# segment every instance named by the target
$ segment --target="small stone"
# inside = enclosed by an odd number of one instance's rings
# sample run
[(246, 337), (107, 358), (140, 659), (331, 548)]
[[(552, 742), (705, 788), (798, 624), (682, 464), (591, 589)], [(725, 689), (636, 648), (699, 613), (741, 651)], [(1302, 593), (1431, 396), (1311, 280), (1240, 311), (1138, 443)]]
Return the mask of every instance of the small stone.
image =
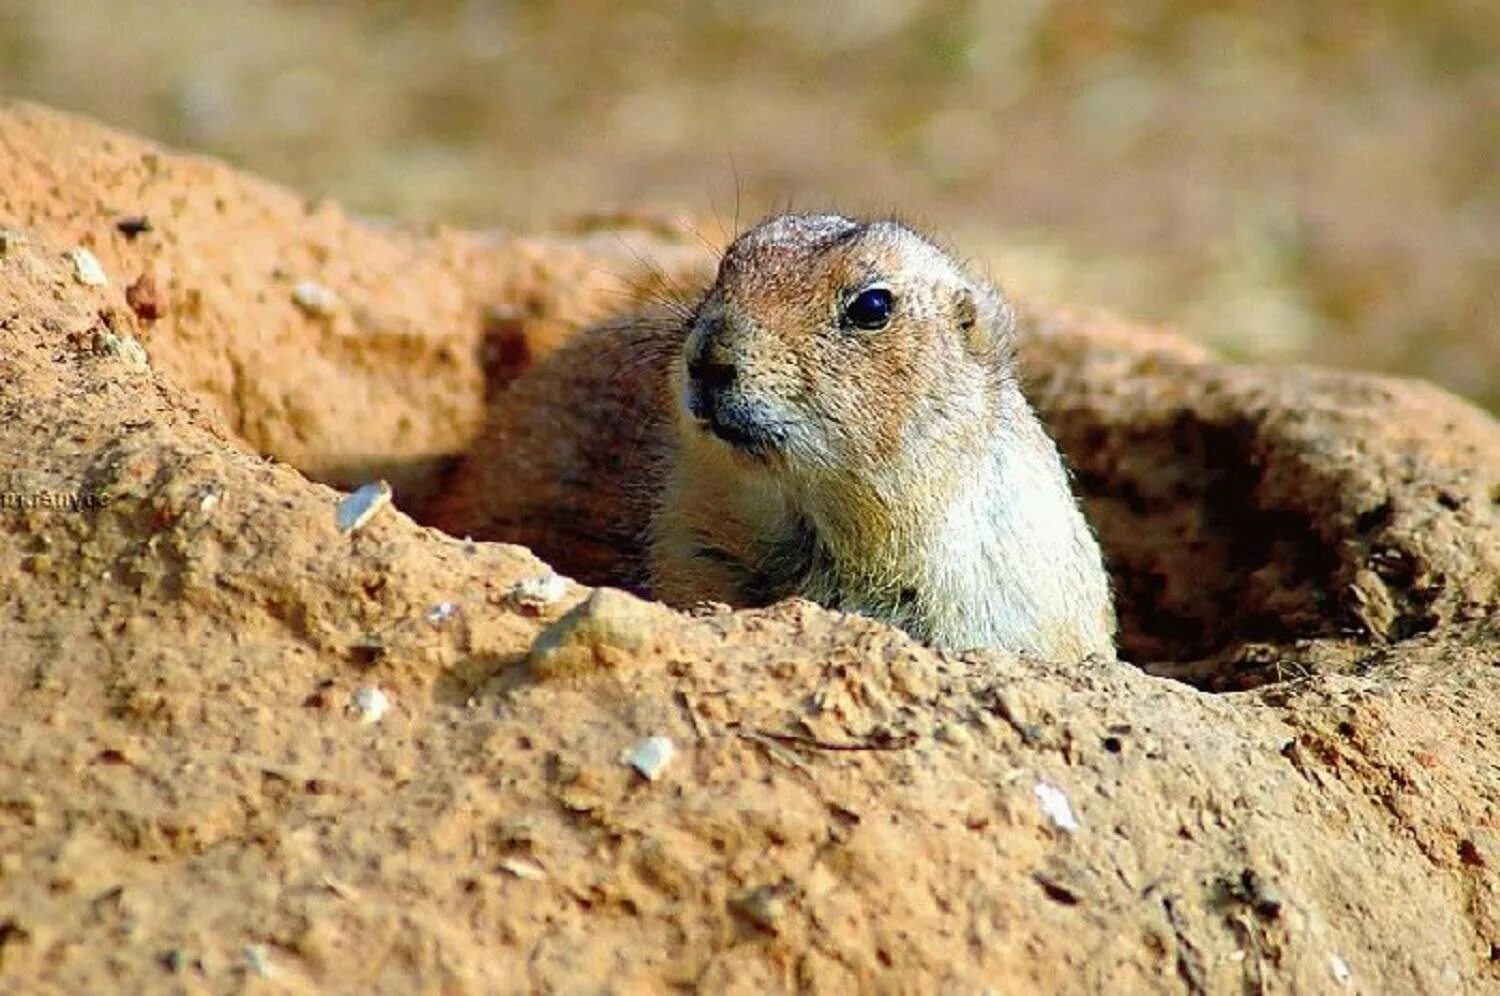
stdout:
[(339, 299), (331, 290), (319, 283), (305, 279), (294, 286), (292, 292), (292, 300), (304, 313), (312, 317), (329, 317), (339, 308)]
[(20, 232), (12, 229), (0, 228), (0, 258), (4, 258), (11, 250), (17, 248), (24, 243), (24, 238)]
[(599, 587), (584, 601), (545, 629), (536, 639), (529, 658), (533, 674), (542, 678), (581, 675), (618, 668), (649, 648), (658, 629), (665, 620), (666, 610), (617, 589)]
[(557, 602), (566, 594), (568, 583), (563, 577), (551, 572), (524, 579), (513, 586), (507, 594), (507, 599), (511, 604), (524, 611), (535, 613), (548, 606)]
[(786, 912), (785, 894), (788, 890), (787, 884), (762, 886), (743, 893), (731, 900), (730, 907), (733, 912), (761, 931), (773, 935), (777, 935)]
[(540, 880), (546, 877), (545, 871), (537, 865), (524, 859), (511, 857), (503, 859), (500, 863), (500, 869), (518, 878), (528, 880)]
[(426, 621), (432, 625), (437, 626), (451, 618), (457, 613), (458, 605), (449, 601), (445, 601), (435, 606), (425, 614)]
[(1340, 986), (1347, 986), (1352, 978), (1352, 973), (1347, 963), (1339, 954), (1334, 953), (1329, 955), (1329, 968), (1334, 979)]
[(108, 285), (108, 277), (96, 256), (88, 249), (81, 247), (70, 249), (66, 254), (72, 265), (75, 278), (82, 285), (94, 287), (104, 287)]
[(95, 331), (93, 346), (96, 353), (120, 359), (133, 366), (143, 369), (149, 369), (149, 357), (140, 343), (127, 333), (118, 334), (106, 328), (100, 328)]
[(675, 755), (675, 743), (667, 736), (651, 736), (640, 741), (632, 747), (625, 757), (626, 763), (649, 782), (656, 782)]
[(252, 971), (263, 978), (269, 978), (272, 974), (268, 956), (265, 947), (259, 944), (252, 944), (245, 947), (244, 952), (246, 961)]
[(336, 522), (339, 533), (351, 533), (362, 527), (376, 514), (389, 503), (392, 497), (392, 489), (386, 481), (380, 480), (362, 486), (339, 501), (336, 512)]
[(382, 690), (374, 686), (365, 686), (356, 690), (351, 697), (351, 707), (358, 717), (361, 723), (372, 724), (379, 722), (390, 708), (390, 700)]
[(1045, 781), (1038, 781), (1034, 787), (1034, 792), (1044, 812), (1056, 827), (1066, 832), (1075, 832), (1082, 827), (1076, 817), (1069, 801), (1062, 789)]

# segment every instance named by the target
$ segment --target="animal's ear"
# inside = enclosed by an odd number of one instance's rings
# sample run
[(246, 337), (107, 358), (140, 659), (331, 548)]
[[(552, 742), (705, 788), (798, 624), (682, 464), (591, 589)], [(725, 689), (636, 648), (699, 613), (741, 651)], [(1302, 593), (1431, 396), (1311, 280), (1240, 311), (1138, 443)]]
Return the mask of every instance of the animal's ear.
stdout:
[(969, 349), (979, 356), (995, 356), (1008, 354), (1013, 345), (1016, 320), (1013, 308), (998, 291), (982, 283), (966, 283), (958, 288), (955, 312), (960, 330)]

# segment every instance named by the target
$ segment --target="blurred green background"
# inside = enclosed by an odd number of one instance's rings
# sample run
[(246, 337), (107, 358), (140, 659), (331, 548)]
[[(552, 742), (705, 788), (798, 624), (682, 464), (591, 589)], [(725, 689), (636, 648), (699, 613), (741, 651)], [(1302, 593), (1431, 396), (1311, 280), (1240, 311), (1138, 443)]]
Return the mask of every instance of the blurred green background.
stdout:
[(619, 206), (687, 213), (725, 227), (789, 205), (899, 214), (931, 228), (1017, 291), (1034, 298), (1109, 306), (1130, 316), (1171, 322), (1233, 356), (1306, 360), (1430, 377), (1493, 408), (1500, 406), (1500, 198), (1495, 178), (1500, 149), (1500, 4), (1483, 2), (1175, 1), (940, 3), (923, 0), (683, 3), (235, 0), (0, 0), (0, 88), (177, 144), (213, 152), (315, 195), (332, 195), (356, 211), (524, 229)]

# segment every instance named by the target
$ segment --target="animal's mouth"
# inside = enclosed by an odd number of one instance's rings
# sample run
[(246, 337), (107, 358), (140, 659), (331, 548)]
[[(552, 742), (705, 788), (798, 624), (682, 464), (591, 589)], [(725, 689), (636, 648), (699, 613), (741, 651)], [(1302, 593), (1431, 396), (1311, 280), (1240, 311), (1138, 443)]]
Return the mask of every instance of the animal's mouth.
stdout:
[(685, 406), (697, 427), (738, 452), (757, 457), (764, 456), (779, 449), (786, 440), (786, 430), (763, 410), (762, 406), (722, 392), (698, 389), (696, 385), (690, 385), (685, 398)]
[(699, 418), (699, 425), (706, 431), (734, 449), (755, 456), (761, 456), (777, 448), (782, 440), (783, 434), (779, 429), (762, 425), (749, 421), (725, 417), (715, 410), (705, 418)]

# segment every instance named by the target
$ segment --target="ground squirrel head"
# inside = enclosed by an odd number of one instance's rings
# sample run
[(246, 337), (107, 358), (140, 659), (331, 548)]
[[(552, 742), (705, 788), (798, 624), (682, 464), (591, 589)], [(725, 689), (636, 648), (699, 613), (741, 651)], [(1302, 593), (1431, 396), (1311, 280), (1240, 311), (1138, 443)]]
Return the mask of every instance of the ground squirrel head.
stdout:
[(903, 451), (926, 445), (950, 445), (984, 421), (972, 407), (1011, 375), (1012, 310), (1000, 295), (919, 234), (892, 220), (863, 223), (835, 215), (785, 215), (766, 221), (737, 238), (724, 253), (714, 284), (695, 310), (675, 376), (682, 432), (697, 444), (724, 448), (746, 459), (775, 462), (794, 470), (868, 471), (891, 464)]
[(891, 220), (863, 223), (830, 214), (775, 217), (734, 240), (723, 256), (715, 282), (691, 313), (673, 368), (677, 440), (652, 525), (652, 587), (659, 597), (682, 605), (705, 599), (755, 606), (793, 595), (895, 623), (917, 637), (950, 647), (1000, 646), (1064, 660), (1112, 654), (1113, 609), (1098, 547), (1072, 495), (1058, 451), (1021, 392), (1013, 361), (1014, 313), (998, 292), (924, 237)]

